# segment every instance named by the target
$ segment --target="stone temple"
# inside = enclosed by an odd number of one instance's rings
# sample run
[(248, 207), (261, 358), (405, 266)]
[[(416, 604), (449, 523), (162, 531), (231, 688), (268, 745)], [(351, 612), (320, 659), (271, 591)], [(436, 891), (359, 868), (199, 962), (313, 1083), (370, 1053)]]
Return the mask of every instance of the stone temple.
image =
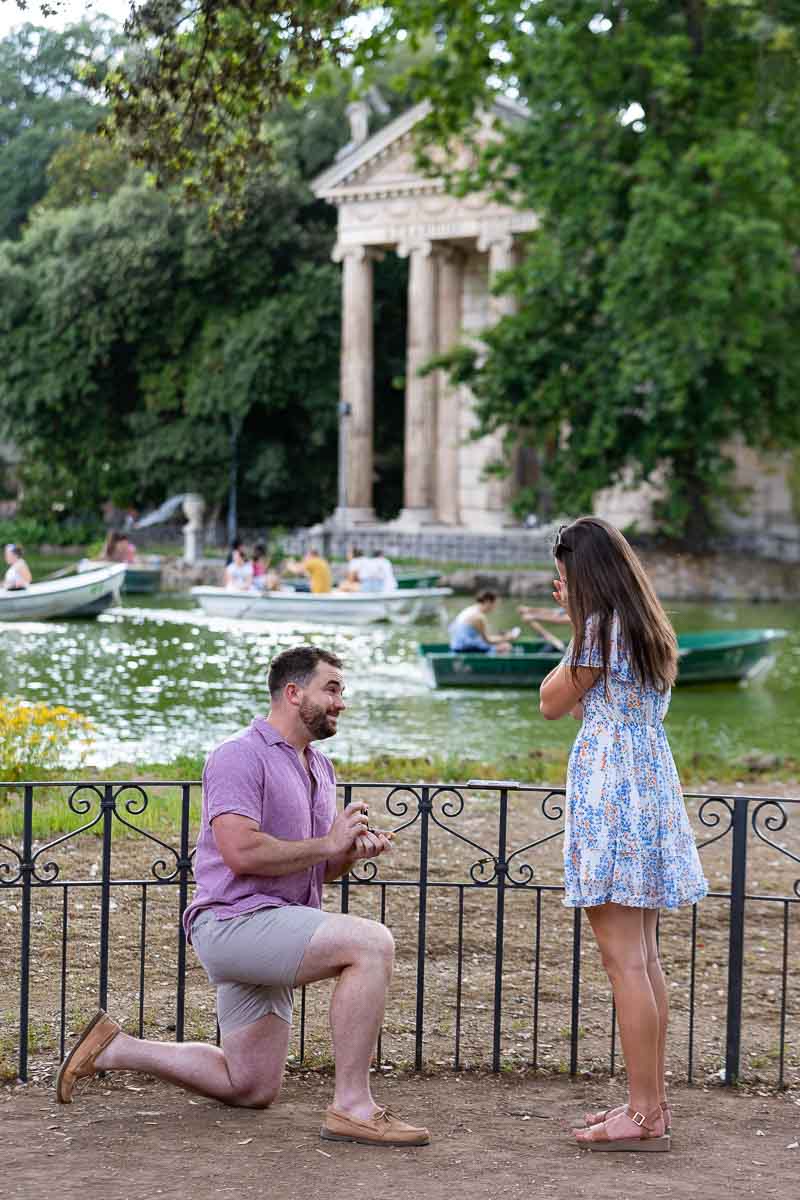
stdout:
[[(342, 335), (338, 504), (325, 528), (335, 551), (355, 538), (363, 545), (390, 543), (395, 551), (470, 557), (474, 561), (490, 561), (502, 539), (509, 562), (530, 556), (537, 541), (510, 513), (514, 492), (537, 476), (537, 451), (517, 450), (507, 478), (486, 475), (485, 468), (501, 457), (499, 435), (475, 441), (469, 436), (475, 425), (472, 397), (466, 387), (452, 386), (442, 371), (419, 376), (419, 368), (437, 354), (465, 341), (479, 342), (481, 333), (510, 309), (512, 297), (492, 295), (493, 278), (514, 265), (524, 235), (537, 228), (537, 214), (503, 205), (483, 194), (449, 195), (444, 180), (421, 172), (415, 164), (414, 129), (430, 110), (427, 102), (416, 105), (370, 136), (366, 101), (350, 105), (351, 138), (330, 167), (313, 180), (314, 195), (338, 207), (338, 234), (333, 258), (342, 265)], [(373, 499), (374, 453), (374, 390), (373, 265), (378, 258), (393, 253), (408, 259), (403, 506), (398, 518), (385, 526), (376, 522)], [(755, 539), (779, 536), (797, 544), (799, 531), (788, 480), (790, 465), (785, 455), (757, 456), (743, 446), (735, 448), (738, 482), (751, 491), (747, 517), (731, 517), (731, 530)], [(631, 489), (622, 483), (597, 495), (594, 511), (623, 527), (633, 523), (646, 531), (655, 487)], [(492, 137), (496, 122), (526, 120), (526, 110), (502, 99), (480, 120), (479, 136)]]

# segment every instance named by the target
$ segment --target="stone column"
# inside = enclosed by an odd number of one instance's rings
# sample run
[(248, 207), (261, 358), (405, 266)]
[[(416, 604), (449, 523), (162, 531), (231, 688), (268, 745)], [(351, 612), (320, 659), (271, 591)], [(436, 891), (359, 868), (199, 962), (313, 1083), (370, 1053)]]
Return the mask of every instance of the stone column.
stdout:
[(418, 370), (435, 355), (437, 350), (437, 263), (433, 245), (429, 240), (412, 245), (402, 244), (397, 248), (400, 256), (409, 258), (405, 411), (404, 484), (404, 506), (398, 521), (403, 527), (416, 528), (434, 522), (436, 450), (436, 377), (434, 373), (421, 377)]
[[(450, 382), (446, 372), (438, 372), (436, 494), (436, 520), (442, 524), (456, 525), (460, 524), (459, 488), (459, 443), (461, 389)], [(440, 352), (445, 352), (457, 345), (460, 339), (462, 323), (463, 256), (456, 248), (445, 247), (439, 256), (438, 303), (438, 343)]]
[(373, 345), (373, 261), (376, 255), (364, 246), (340, 246), (335, 247), (333, 259), (342, 263), (342, 320), (339, 425), (339, 462), (338, 501), (335, 517), (336, 522), (343, 525), (374, 521), (373, 495), (374, 354)]
[[(489, 288), (489, 322), (492, 326), (504, 316), (515, 312), (515, 303), (512, 295), (493, 295), (492, 290), (499, 273), (509, 270), (515, 265), (512, 233), (505, 231), (496, 234), (488, 232), (479, 238), (478, 249), (482, 252), (488, 252), (489, 258), (488, 284)], [(512, 497), (515, 470), (513, 463), (511, 473), (503, 478), (490, 477), (487, 493), (487, 508), (491, 522), (499, 528), (512, 521), (508, 510)], [(503, 435), (499, 430), (486, 439), (487, 453), (486, 462), (508, 458), (503, 446)]]

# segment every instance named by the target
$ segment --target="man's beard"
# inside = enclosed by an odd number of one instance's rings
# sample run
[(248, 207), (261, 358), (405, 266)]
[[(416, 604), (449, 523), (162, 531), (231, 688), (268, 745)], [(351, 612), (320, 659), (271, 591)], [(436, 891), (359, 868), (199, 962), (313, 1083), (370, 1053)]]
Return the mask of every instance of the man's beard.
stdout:
[(299, 715), (314, 740), (324, 739), (333, 736), (336, 731), (336, 725), (335, 718), (322, 707), (315, 705), (310, 701), (303, 699), (299, 707)]

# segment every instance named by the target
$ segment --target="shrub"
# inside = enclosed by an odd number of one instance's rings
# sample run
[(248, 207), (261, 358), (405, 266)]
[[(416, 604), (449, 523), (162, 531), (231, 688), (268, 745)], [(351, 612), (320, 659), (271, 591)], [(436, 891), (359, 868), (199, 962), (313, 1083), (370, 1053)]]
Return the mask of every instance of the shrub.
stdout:
[(89, 719), (64, 706), (50, 706), (44, 703), (31, 703), (17, 699), (0, 697), (0, 780), (13, 781), (21, 779), (35, 770), (49, 769), (57, 767), (66, 749), (74, 750), (76, 742), (82, 743), (80, 758), (81, 762), (89, 748), (93, 726)]

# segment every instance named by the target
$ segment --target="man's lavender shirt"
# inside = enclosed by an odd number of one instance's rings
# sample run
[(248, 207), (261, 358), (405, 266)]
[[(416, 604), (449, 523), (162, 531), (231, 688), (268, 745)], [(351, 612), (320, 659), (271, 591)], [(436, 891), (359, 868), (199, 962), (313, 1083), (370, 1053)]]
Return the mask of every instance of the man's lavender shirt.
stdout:
[(203, 798), (202, 821), (195, 859), (196, 893), (183, 918), (184, 930), (190, 940), (192, 922), (201, 910), (211, 910), (218, 919), (231, 918), (266, 907), (298, 905), (320, 908), (326, 863), (278, 877), (234, 874), (223, 862), (210, 824), (223, 813), (233, 813), (256, 820), (260, 831), (282, 840), (295, 841), (326, 836), (336, 815), (336, 785), (333, 765), (325, 755), (309, 746), (306, 754), (312, 777), (305, 771), (298, 753), (265, 718), (256, 718), (249, 727), (216, 747), (206, 760), (203, 773)]

